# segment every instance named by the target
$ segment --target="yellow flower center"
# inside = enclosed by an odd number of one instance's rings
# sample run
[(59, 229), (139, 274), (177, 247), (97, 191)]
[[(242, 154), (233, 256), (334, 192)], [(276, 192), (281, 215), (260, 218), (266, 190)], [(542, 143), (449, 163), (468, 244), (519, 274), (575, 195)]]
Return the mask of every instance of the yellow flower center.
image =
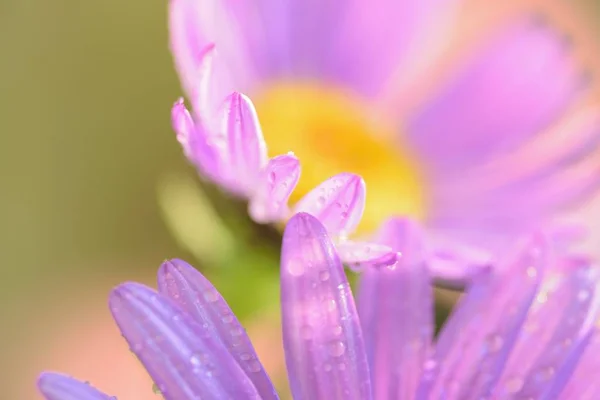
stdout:
[(365, 213), (359, 228), (361, 232), (374, 231), (384, 219), (392, 215), (410, 215), (417, 218), (423, 218), (425, 210), (423, 181), (416, 163), (408, 150), (398, 145), (398, 135), (392, 126), (378, 119), (365, 103), (341, 90), (317, 84), (279, 83), (253, 97), (271, 156), (293, 151), (301, 161), (302, 169), (301, 178), (291, 200), (295, 201), (324, 180), (340, 172), (351, 172), (361, 175), (367, 183), (367, 199)]

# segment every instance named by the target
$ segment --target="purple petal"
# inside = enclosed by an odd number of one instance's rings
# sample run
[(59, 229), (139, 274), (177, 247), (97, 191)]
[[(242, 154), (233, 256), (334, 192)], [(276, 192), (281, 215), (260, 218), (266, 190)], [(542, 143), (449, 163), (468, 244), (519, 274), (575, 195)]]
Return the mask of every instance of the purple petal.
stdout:
[(219, 182), (219, 163), (216, 152), (208, 143), (202, 127), (195, 124), (192, 117), (186, 108), (182, 98), (173, 105), (171, 115), (173, 128), (176, 133), (178, 141), (181, 145), (187, 158), (198, 167), (201, 173), (214, 181)]
[(371, 96), (379, 94), (395, 75), (404, 73), (411, 63), (430, 50), (425, 41), (426, 35), (435, 32), (441, 23), (442, 17), (458, 2), (454, 0), (412, 0), (399, 2), (394, 0), (352, 0), (344, 2), (344, 7), (340, 7), (341, 14), (331, 21), (336, 31), (335, 37), (336, 41), (329, 58), (331, 78), (340, 80), (363, 95)]
[(267, 153), (266, 146), (255, 109), (249, 98), (235, 91), (226, 98), (222, 112), (222, 120), (221, 131), (225, 141), (224, 158), (232, 178), (243, 193), (248, 194), (255, 188), (261, 170), (267, 162)]
[(203, 398), (259, 398), (256, 389), (243, 370), (211, 329), (198, 324), (193, 318), (168, 298), (138, 283), (125, 283), (114, 289), (110, 296), (110, 308), (114, 318), (133, 352), (143, 364), (166, 400), (181, 400)]
[(382, 242), (393, 246), (394, 250), (403, 254), (394, 265), (384, 268), (366, 268), (361, 275), (358, 308), (370, 365), (371, 377), (374, 387), (374, 397), (378, 399), (407, 399), (414, 398), (427, 356), (430, 352), (433, 332), (433, 317), (432, 294), (428, 272), (425, 263), (421, 234), (416, 226), (410, 220), (392, 219), (385, 223), (379, 236)]
[(587, 260), (570, 259), (565, 261), (568, 265), (565, 271), (553, 274), (547, 278), (534, 303), (499, 385), (499, 392), (506, 396), (515, 396), (519, 398), (541, 398), (552, 387), (554, 396), (558, 394), (557, 390), (563, 387), (570, 376), (588, 340), (598, 314), (600, 296), (597, 290), (598, 280), (598, 273)]
[(38, 388), (47, 400), (114, 400), (116, 398), (103, 393), (96, 389), (87, 382), (82, 382), (69, 376), (58, 373), (48, 372), (43, 372), (38, 379)]
[(466, 167), (480, 164), (493, 156), (506, 151), (511, 151), (555, 121), (582, 92), (583, 80), (564, 40), (561, 36), (541, 24), (525, 20), (509, 26), (466, 66), (457, 77), (439, 91), (436, 97), (428, 104), (410, 121), (409, 128), (410, 135), (416, 147), (443, 176), (463, 173)]
[(252, 345), (244, 329), (226, 302), (210, 282), (197, 270), (182, 260), (174, 259), (161, 264), (158, 274), (158, 284), (159, 292), (169, 297), (192, 316), (198, 324), (213, 331), (214, 335), (221, 340), (230, 353), (251, 380), (263, 399), (277, 399), (278, 397), (272, 384), (260, 362)]
[(460, 301), (440, 333), (433, 362), (439, 368), (432, 376), (432, 380), (423, 383), (431, 388), (430, 396), (437, 398), (443, 393), (450, 398), (478, 398), (488, 396), (503, 368), (523, 324), (530, 306), (537, 292), (543, 269), (547, 262), (547, 251), (545, 241), (537, 237), (530, 243), (509, 268), (505, 268), (503, 273), (484, 273), (474, 278), (472, 285)]
[(295, 188), (299, 179), (301, 170), (300, 163), (297, 157), (291, 153), (289, 154), (277, 156), (269, 160), (266, 167), (262, 171), (257, 183), (249, 204), (249, 214), (257, 223), (271, 223), (285, 219), (289, 212), (288, 205), (288, 201), (291, 194)]
[(199, 79), (205, 69), (204, 58), (209, 48), (215, 44), (218, 48), (221, 62), (213, 69), (215, 81), (212, 81), (208, 98), (222, 100), (231, 87), (248, 89), (248, 82), (252, 82), (253, 70), (246, 55), (243, 41), (239, 40), (239, 35), (236, 24), (231, 20), (229, 10), (221, 5), (222, 2), (213, 0), (202, 1), (190, 0), (170, 0), (169, 7), (169, 20), (170, 48), (183, 85), (190, 99), (196, 98)]
[(598, 385), (597, 377), (600, 366), (600, 357), (598, 357), (600, 349), (600, 334), (597, 327), (589, 334), (588, 342), (584, 352), (579, 359), (576, 367), (569, 381), (561, 394), (561, 398), (567, 399), (590, 400), (598, 399), (600, 395), (600, 385)]
[(336, 249), (342, 262), (351, 268), (357, 270), (361, 270), (364, 268), (373, 268), (393, 265), (398, 258), (398, 253), (390, 247), (376, 243), (347, 241), (343, 241), (336, 244)]
[(325, 229), (317, 219), (308, 214), (300, 213), (290, 219), (284, 232), (281, 262), (281, 295), (284, 347), (286, 352), (286, 364), (293, 397), (301, 399), (334, 399), (338, 398), (362, 400), (371, 398), (371, 388), (368, 366), (358, 317), (350, 287), (339, 259)]
[(326, 227), (327, 231), (331, 234), (344, 236), (354, 231), (361, 220), (365, 205), (366, 188), (363, 179), (358, 175), (347, 173), (342, 173), (326, 180), (303, 197), (295, 206), (295, 212), (303, 212), (308, 213), (316, 217)]

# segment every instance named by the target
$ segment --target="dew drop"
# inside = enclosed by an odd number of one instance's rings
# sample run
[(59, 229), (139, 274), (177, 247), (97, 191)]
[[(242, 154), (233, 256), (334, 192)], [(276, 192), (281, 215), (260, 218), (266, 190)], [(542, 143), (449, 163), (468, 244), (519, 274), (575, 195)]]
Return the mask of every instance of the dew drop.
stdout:
[(332, 370), (332, 368), (331, 364), (327, 363), (325, 364), (324, 364), (323, 368), (325, 372), (328, 372)]
[(341, 325), (337, 325), (333, 327), (332, 330), (333, 335), (338, 336), (342, 334), (343, 330)]
[(258, 360), (251, 360), (247, 365), (247, 370), (251, 372), (258, 372), (261, 370), (261, 366)]
[(526, 271), (527, 276), (531, 278), (535, 278), (537, 276), (537, 272), (536, 268), (532, 267), (528, 267)]
[(233, 315), (226, 315), (221, 318), (222, 322), (228, 324), (232, 322), (234, 318)]
[(329, 346), (329, 354), (333, 357), (339, 357), (343, 355), (345, 351), (345, 345), (343, 342), (339, 341), (333, 341)]
[(582, 302), (586, 301), (589, 297), (590, 296), (590, 292), (589, 291), (585, 289), (581, 289), (578, 293), (577, 295), (577, 299), (581, 302)]
[(329, 271), (325, 270), (320, 272), (319, 275), (320, 280), (324, 282), (326, 281), (330, 278), (330, 274)]
[(235, 327), (237, 328), (232, 328), (230, 331), (230, 335), (236, 337), (242, 336), (244, 334), (244, 330), (240, 327)]
[(487, 337), (485, 344), (486, 342), (486, 348), (488, 352), (493, 353), (498, 351), (502, 348), (503, 344), (503, 339), (500, 335), (496, 334), (492, 334)]
[(326, 198), (323, 196), (319, 196), (317, 200), (319, 205), (323, 206), (326, 202)]
[(290, 260), (289, 260), (287, 264), (287, 269), (290, 274), (294, 276), (301, 276), (303, 275), (305, 271), (305, 267), (304, 262), (298, 259), (294, 258)]
[(252, 354), (248, 353), (243, 353), (241, 354), (240, 355), (240, 359), (244, 361), (248, 361), (248, 360), (252, 359)]
[(217, 291), (213, 288), (206, 290), (203, 295), (204, 298), (207, 302), (212, 303), (217, 301), (219, 296)]
[(505, 387), (506, 391), (510, 394), (514, 394), (520, 391), (523, 386), (524, 382), (523, 378), (514, 376), (516, 377), (512, 377), (506, 382)]

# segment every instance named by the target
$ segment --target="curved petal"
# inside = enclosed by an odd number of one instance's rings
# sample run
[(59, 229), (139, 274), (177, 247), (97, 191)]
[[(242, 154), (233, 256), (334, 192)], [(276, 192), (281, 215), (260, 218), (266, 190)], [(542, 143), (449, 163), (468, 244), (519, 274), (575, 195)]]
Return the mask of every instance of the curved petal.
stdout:
[(239, 30), (231, 14), (231, 8), (223, 6), (224, 1), (216, 0), (169, 0), (169, 22), (170, 46), (181, 81), (188, 95), (192, 98), (196, 98), (199, 75), (204, 71), (203, 65), (206, 49), (214, 45), (219, 49), (219, 65), (212, 69), (215, 81), (211, 82), (210, 98), (222, 100), (232, 87), (247, 90), (254, 74), (253, 66), (247, 55), (243, 39), (240, 38)]
[(112, 400), (116, 398), (103, 393), (96, 389), (87, 382), (82, 382), (69, 376), (58, 373), (48, 372), (43, 372), (38, 379), (38, 387), (46, 400)]
[(511, 266), (498, 275), (498, 270), (492, 273), (483, 273), (473, 279), (471, 286), (462, 298), (442, 329), (437, 342), (433, 363), (438, 368), (435, 372), (427, 375), (423, 384), (431, 397), (438, 398), (442, 393), (451, 398), (478, 398), (492, 389), (497, 381), (523, 324), (530, 306), (538, 290), (542, 274), (547, 262), (547, 247), (544, 240), (538, 237), (530, 242), (516, 260), (511, 262)]
[(230, 173), (231, 182), (229, 186), (234, 188), (236, 192), (249, 195), (255, 186), (261, 170), (267, 162), (267, 149), (255, 109), (250, 99), (246, 96), (238, 92), (232, 92), (225, 100), (221, 113), (220, 132), (215, 138), (218, 142), (217, 147), (221, 148), (223, 155), (223, 161)]
[(114, 289), (110, 296), (109, 302), (111, 313), (133, 352), (144, 365), (166, 400), (188, 400), (200, 398), (214, 399), (227, 398), (254, 399), (259, 397), (255, 387), (237, 362), (212, 330), (199, 324), (188, 314), (168, 298), (138, 283), (124, 283)]
[(196, 124), (185, 106), (183, 99), (180, 99), (173, 105), (171, 113), (172, 125), (178, 141), (181, 145), (188, 160), (196, 166), (200, 171), (204, 175), (217, 183), (221, 182), (220, 173), (220, 160), (217, 153), (209, 144), (203, 127)]
[(598, 288), (598, 272), (593, 264), (587, 260), (569, 259), (564, 261), (567, 265), (560, 273), (551, 275), (546, 281), (535, 301), (510, 358), (503, 376), (498, 386), (500, 397), (537, 398), (544, 398), (544, 394), (552, 388), (552, 394), (557, 395), (570, 376), (588, 341), (598, 314), (600, 299)]
[(336, 249), (342, 262), (351, 268), (358, 271), (364, 268), (375, 268), (393, 265), (398, 258), (398, 253), (388, 246), (382, 245), (378, 243), (362, 242), (357, 242), (345, 240), (336, 244)]
[(457, 77), (440, 89), (439, 93), (413, 117), (408, 126), (410, 137), (416, 147), (430, 162), (440, 175), (462, 174), (467, 167), (477, 165), (499, 153), (512, 150), (559, 118), (561, 114), (582, 92), (584, 81), (563, 37), (536, 21), (526, 20), (510, 25), (466, 66)]
[(320, 220), (330, 234), (345, 236), (354, 231), (360, 222), (365, 206), (366, 188), (363, 179), (358, 175), (347, 173), (341, 173), (328, 179), (305, 195), (294, 207), (294, 212), (297, 213), (301, 212), (311, 214)]
[(411, 63), (433, 49), (426, 46), (427, 35), (435, 33), (440, 27), (458, 2), (454, 0), (349, 0), (340, 8), (339, 25), (335, 30), (334, 43), (329, 60), (329, 68), (330, 78), (340, 80), (354, 89), (362, 95), (371, 96), (377, 95), (393, 76), (404, 73)]
[(290, 218), (284, 233), (281, 262), (281, 297), (284, 345), (288, 375), (293, 396), (299, 399), (334, 399), (339, 398), (361, 400), (372, 398), (368, 366), (358, 317), (350, 287), (339, 259), (325, 229), (317, 219), (308, 214), (300, 213)]
[(269, 160), (258, 179), (256, 186), (250, 199), (249, 208), (249, 213), (253, 220), (259, 223), (269, 223), (279, 221), (285, 219), (289, 211), (288, 206), (288, 201), (299, 180), (301, 171), (300, 160), (292, 153), (277, 156)]
[(421, 235), (417, 226), (410, 221), (402, 219), (391, 219), (385, 223), (379, 235), (380, 240), (402, 254), (394, 265), (384, 268), (366, 268), (361, 275), (359, 289), (358, 308), (370, 365), (370, 369), (375, 399), (413, 399), (415, 395), (425, 363), (431, 349), (433, 333), (433, 298)]
[(277, 399), (278, 397), (272, 384), (260, 362), (252, 345), (243, 327), (235, 316), (227, 303), (213, 286), (200, 272), (184, 261), (173, 259), (162, 264), (158, 272), (158, 284), (159, 292), (169, 297), (191, 315), (199, 325), (206, 326), (219, 338), (256, 387), (262, 399)]

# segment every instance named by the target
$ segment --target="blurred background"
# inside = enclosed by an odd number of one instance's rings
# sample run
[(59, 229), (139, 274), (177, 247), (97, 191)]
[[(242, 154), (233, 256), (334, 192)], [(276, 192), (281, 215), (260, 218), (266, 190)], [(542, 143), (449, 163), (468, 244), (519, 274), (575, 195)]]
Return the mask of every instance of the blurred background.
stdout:
[[(262, 293), (253, 293), (248, 302), (234, 302), (235, 309), (246, 316), (262, 296), (271, 296), (277, 290), (270, 274), (261, 272), (275, 263), (272, 250), (259, 249), (248, 256), (248, 223), (243, 216), (223, 225), (185, 179), (194, 179), (170, 128), (169, 107), (181, 93), (167, 45), (166, 2), (118, 1), (80, 2), (29, 0), (3, 0), (0, 4), (0, 44), (2, 51), (0, 66), (0, 166), (0, 245), (3, 258), (0, 268), (0, 378), (3, 399), (35, 399), (34, 379), (42, 369), (62, 369), (125, 399), (155, 398), (150, 384), (112, 325), (105, 302), (109, 288), (127, 279), (153, 283), (156, 268), (164, 258), (181, 257), (200, 265), (199, 258), (210, 264), (248, 263), (256, 266), (246, 282), (249, 288), (258, 279), (267, 289)], [(192, 231), (197, 224), (211, 228), (208, 236), (199, 235), (199, 248), (193, 253), (178, 244), (165, 221), (161, 203), (188, 217)], [(598, 0), (579, 0), (572, 4), (600, 17)], [(237, 295), (224, 278), (216, 285), (230, 296)], [(279, 333), (276, 322), (266, 345)], [(147, 397), (139, 397), (139, 387), (147, 388)], [(587, 211), (600, 221), (598, 208)], [(269, 328), (271, 321), (256, 324)], [(233, 229), (243, 234), (230, 235)]]

